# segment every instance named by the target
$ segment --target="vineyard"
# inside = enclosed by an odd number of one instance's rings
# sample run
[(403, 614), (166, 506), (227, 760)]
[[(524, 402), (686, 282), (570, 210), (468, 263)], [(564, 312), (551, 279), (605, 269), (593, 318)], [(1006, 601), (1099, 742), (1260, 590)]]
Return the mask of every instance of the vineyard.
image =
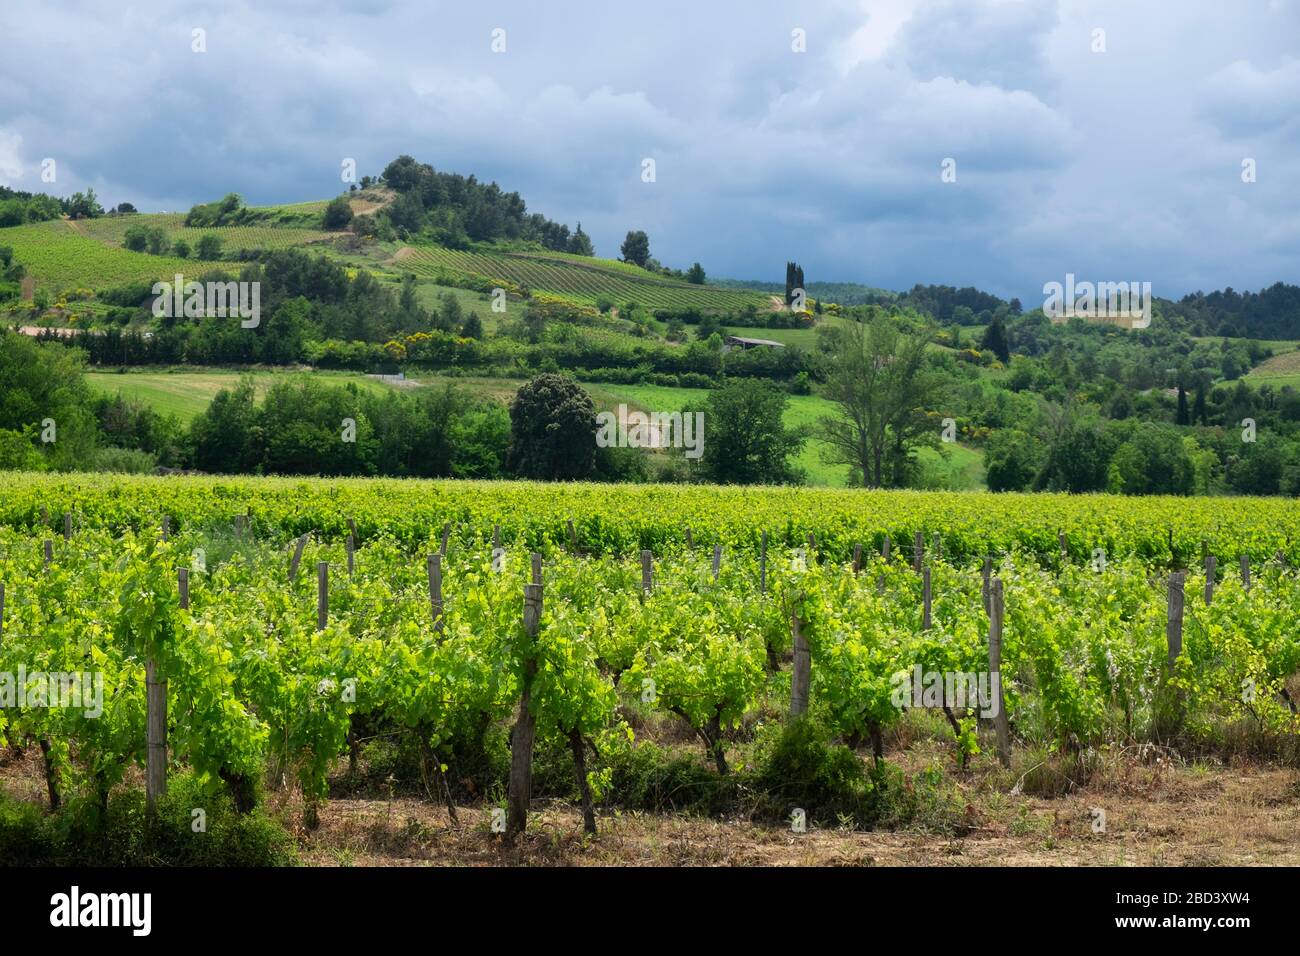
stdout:
[(492, 280), (503, 280), (534, 292), (544, 292), (592, 305), (600, 295), (610, 298), (620, 307), (629, 302), (652, 308), (697, 308), (707, 310), (739, 310), (750, 304), (761, 310), (770, 309), (770, 299), (766, 295), (722, 289), (659, 278), (629, 264), (544, 253), (490, 253), (468, 252), (433, 246), (403, 247), (392, 263), (404, 271), (435, 278), (444, 273), (457, 273)]
[(178, 213), (111, 217), (102, 217), (77, 223), (79, 231), (96, 240), (119, 247), (123, 246), (126, 231), (133, 226), (163, 229), (169, 245), (183, 238), (193, 249), (203, 235), (214, 235), (221, 239), (223, 255), (238, 258), (242, 251), (286, 249), (319, 242), (328, 242), (339, 234), (318, 229), (278, 224), (263, 224), (239, 226), (189, 227), (184, 226), (185, 215)]
[(37, 288), (50, 290), (83, 288), (104, 289), (131, 282), (152, 281), (171, 277), (177, 273), (188, 274), (222, 266), (169, 256), (157, 256), (127, 250), (78, 234), (68, 222), (55, 220), (0, 230), (0, 245), (13, 247), (15, 258), (35, 280)]
[(533, 746), (568, 752), (586, 830), (597, 831), (596, 808), (627, 800), (628, 769), (649, 754), (636, 729), (656, 720), (677, 721), (695, 740), (700, 772), (761, 786), (762, 773), (735, 759), (741, 737), (795, 714), (842, 747), (864, 749), (860, 782), (829, 797), (815, 769), (795, 762), (763, 790), (763, 813), (880, 826), (884, 795), (903, 786), (889, 771), (885, 736), (912, 709), (935, 712), (956, 774), (984, 751), (1008, 765), (1023, 748), (1054, 755), (1082, 773), (1099, 748), (1133, 745), (1214, 749), (1244, 729), (1284, 752), (1300, 728), (1288, 683), (1300, 668), (1300, 576), (1295, 572), (1293, 508), (1271, 500), (1195, 501), (661, 488), (647, 489), (425, 482), (22, 478), (0, 496), (0, 674), (96, 674), (103, 690), (94, 707), (4, 702), (0, 743), (41, 742), (51, 805), (76, 797), (102, 803), (133, 766), (149, 764), (151, 794), (182, 768), (249, 810), (266, 779), (299, 788), (306, 827), (315, 827), (334, 776), (356, 761), (361, 740), (397, 736), (419, 748), (421, 781), (455, 821), (467, 764), (488, 753), (476, 803), (508, 836), (526, 829)]

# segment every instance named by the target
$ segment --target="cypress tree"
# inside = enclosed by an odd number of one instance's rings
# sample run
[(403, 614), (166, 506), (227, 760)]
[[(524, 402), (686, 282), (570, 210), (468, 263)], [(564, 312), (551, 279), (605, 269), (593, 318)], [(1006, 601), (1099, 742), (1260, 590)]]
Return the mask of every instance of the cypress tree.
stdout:
[(995, 316), (986, 329), (980, 344), (981, 349), (991, 350), (999, 360), (1005, 365), (1009, 364), (1010, 358), (1009, 346), (1001, 317)]
[(1179, 383), (1178, 390), (1177, 411), (1176, 424), (1183, 426), (1190, 424), (1190, 417), (1188, 411), (1188, 407), (1186, 393), (1183, 386)]

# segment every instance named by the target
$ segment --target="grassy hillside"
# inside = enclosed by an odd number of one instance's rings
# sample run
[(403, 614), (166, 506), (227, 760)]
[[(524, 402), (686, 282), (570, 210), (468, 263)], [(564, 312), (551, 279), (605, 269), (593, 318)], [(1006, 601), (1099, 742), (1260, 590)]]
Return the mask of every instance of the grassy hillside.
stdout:
[[(213, 263), (127, 251), (123, 245), (128, 228), (162, 229), (169, 246), (183, 238), (193, 249), (202, 235), (214, 235), (222, 239), (222, 260), (235, 266), (259, 252), (297, 247), (325, 247), (348, 233), (321, 229), (320, 217), (325, 201), (284, 206), (256, 207), (248, 211), (261, 219), (250, 225), (190, 228), (184, 225), (185, 213), (140, 214), (74, 221), (64, 220), (0, 229), (0, 245), (9, 246), (40, 288), (53, 292), (80, 288), (101, 290), (132, 281), (152, 280), (209, 269)], [(771, 297), (763, 293), (696, 285), (655, 275), (629, 263), (540, 251), (462, 251), (431, 245), (372, 243), (339, 256), (358, 265), (393, 275), (409, 272), (427, 280), (503, 280), (526, 289), (593, 306), (603, 296), (620, 308), (631, 301), (648, 308), (695, 308), (703, 311), (738, 310), (751, 306), (763, 312), (772, 309)], [(373, 211), (384, 199), (368, 194), (351, 202), (356, 211)]]

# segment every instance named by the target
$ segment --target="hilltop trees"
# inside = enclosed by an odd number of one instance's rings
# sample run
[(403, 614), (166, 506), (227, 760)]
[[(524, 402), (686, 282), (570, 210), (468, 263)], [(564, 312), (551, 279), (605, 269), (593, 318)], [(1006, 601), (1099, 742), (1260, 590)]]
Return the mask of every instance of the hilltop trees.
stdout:
[(566, 251), (572, 254), (590, 257), (595, 255), (594, 247), (588, 235), (583, 230), (579, 221), (575, 231), (569, 239)]
[(63, 213), (69, 201), (44, 194), (36, 194), (15, 190), (0, 184), (0, 227), (12, 226), (58, 218)]
[(104, 215), (104, 210), (96, 196), (93, 188), (88, 188), (85, 193), (79, 192), (74, 193), (72, 197), (64, 202), (64, 210), (71, 219), (95, 218)]
[(353, 219), (353, 211), (349, 202), (345, 197), (339, 196), (329, 202), (323, 216), (324, 229), (331, 230), (345, 229)]
[(628, 232), (620, 250), (623, 261), (635, 264), (644, 268), (648, 265), (650, 257), (649, 240), (645, 231), (637, 230)]
[(232, 193), (215, 202), (206, 204), (195, 204), (187, 214), (185, 221), (186, 227), (207, 227), (242, 224), (244, 217), (245, 209), (242, 198), (237, 194)]
[(705, 271), (699, 262), (695, 262), (687, 272), (686, 277), (687, 281), (693, 284), (702, 285), (705, 283), (706, 275)]
[(571, 251), (570, 244), (575, 240), (567, 226), (527, 212), (526, 205), (517, 192), (504, 192), (496, 182), (483, 184), (474, 177), (440, 172), (403, 154), (383, 169), (382, 180), (400, 196), (376, 215), (385, 219), (395, 228), (410, 233), (425, 232), (438, 243), (459, 249), (472, 241), (514, 240), (539, 242), (544, 248), (556, 251)]

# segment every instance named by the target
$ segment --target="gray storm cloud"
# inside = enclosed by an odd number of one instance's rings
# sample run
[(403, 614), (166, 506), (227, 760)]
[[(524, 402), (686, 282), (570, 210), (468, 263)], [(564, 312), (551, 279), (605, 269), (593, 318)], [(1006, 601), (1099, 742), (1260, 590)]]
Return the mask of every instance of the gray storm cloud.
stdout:
[[(127, 8), (75, 0), (10, 0), (0, 10), (0, 183), (38, 190), (41, 159), (57, 158), (62, 195), (92, 184), (106, 202), (132, 201), (143, 210), (179, 209), (233, 190), (255, 203), (307, 200), (337, 193), (342, 157), (373, 174), (400, 152), (519, 191), (534, 210), (583, 227), (610, 256), (629, 227), (648, 230), (656, 257), (682, 267), (698, 258), (713, 275), (779, 279), (786, 259), (798, 258), (809, 276), (904, 289), (919, 281), (974, 285), (1034, 302), (1044, 281), (1069, 273), (1151, 280), (1157, 295), (1297, 279), (1300, 149), (1300, 4), (1286, 0), (1150, 0), (1141, 4), (1080, 0), (889, 0), (800, 4), (770, 2), (618, 4), (581, 3), (450, 5), (423, 2), (135, 3)], [(1241, 161), (1256, 159), (1258, 182), (1241, 182)], [(639, 179), (645, 157), (657, 160), (657, 183)], [(944, 159), (956, 160), (957, 182), (940, 182)], [(507, 52), (492, 53), (491, 33), (504, 28)], [(205, 30), (207, 53), (191, 52), (195, 29)], [(807, 36), (807, 53), (791, 51), (795, 28)], [(1105, 52), (1094, 52), (1096, 31), (1104, 30)]]

